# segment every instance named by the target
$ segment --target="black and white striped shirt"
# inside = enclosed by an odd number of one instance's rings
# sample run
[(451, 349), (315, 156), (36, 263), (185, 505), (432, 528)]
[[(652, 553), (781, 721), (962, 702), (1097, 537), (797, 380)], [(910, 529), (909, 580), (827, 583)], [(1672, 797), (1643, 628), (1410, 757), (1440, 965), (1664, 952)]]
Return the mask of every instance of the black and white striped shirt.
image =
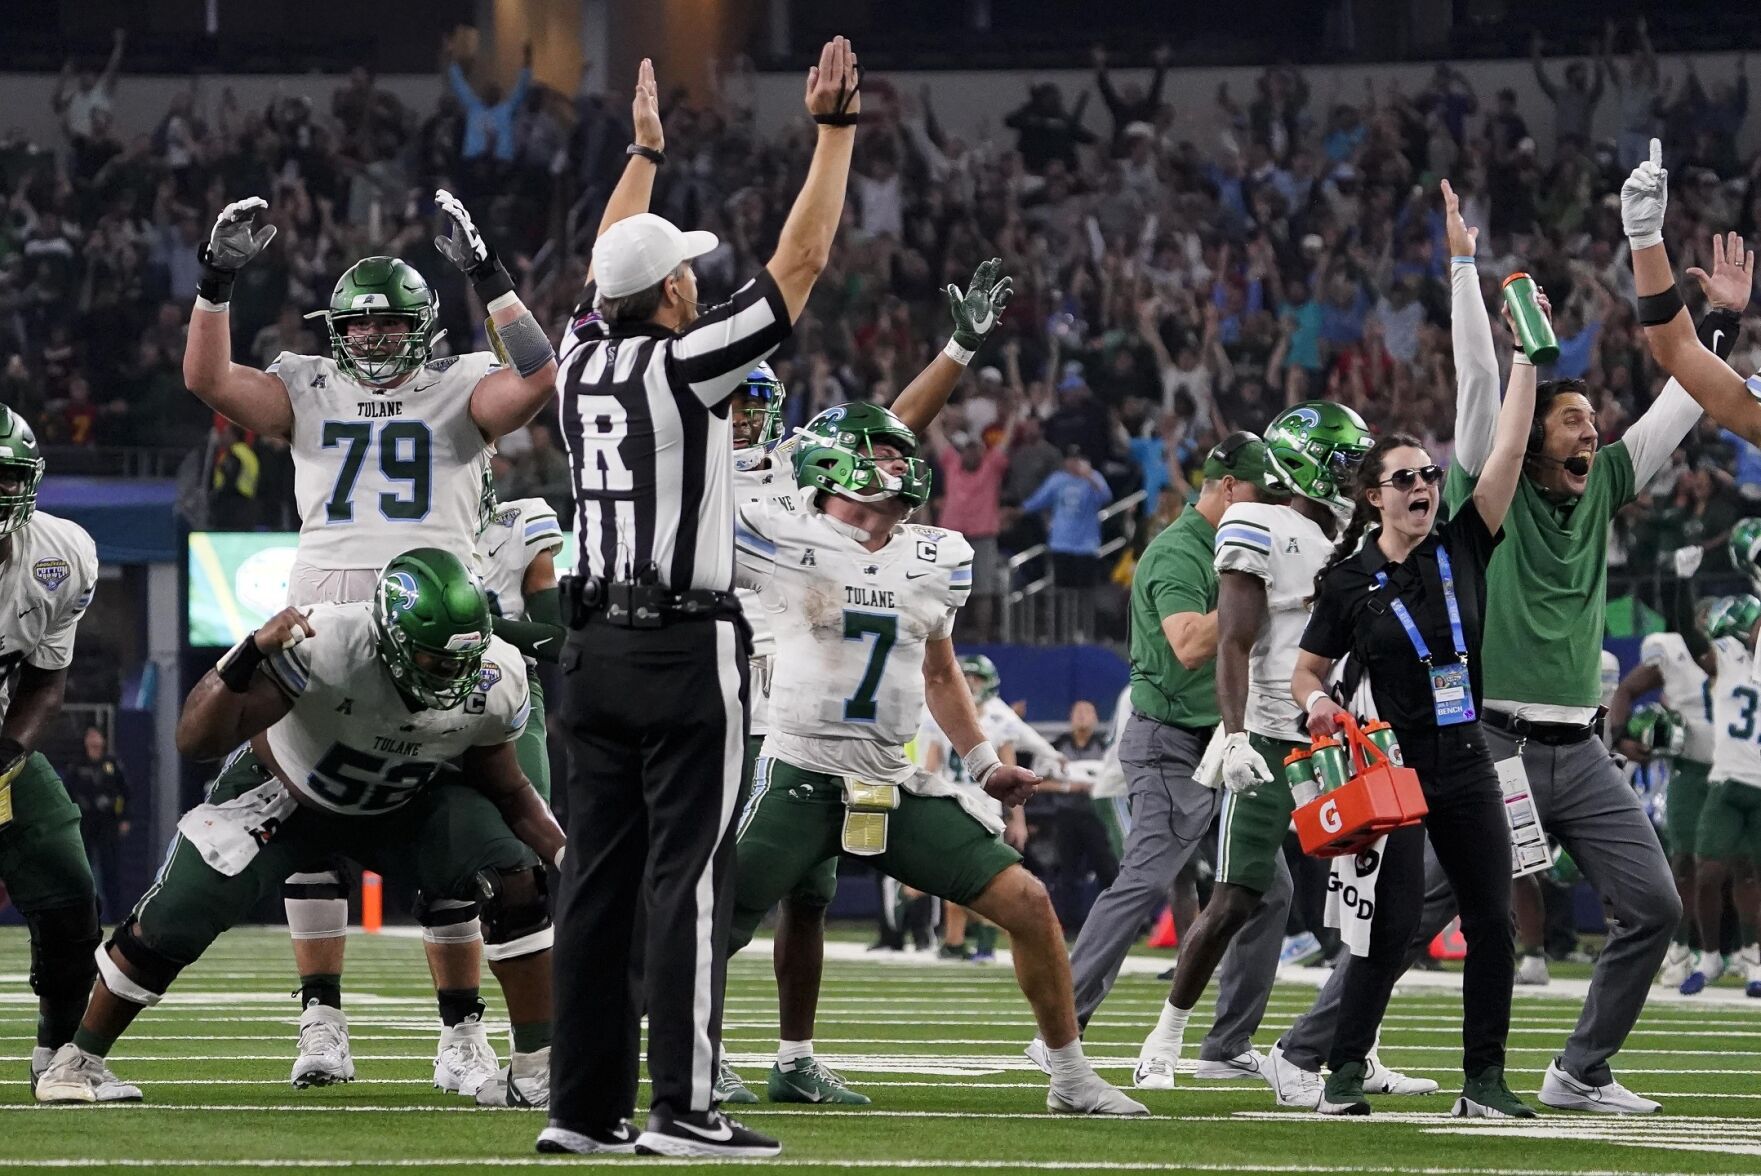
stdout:
[(597, 289), (590, 284), (560, 348), (558, 382), (561, 431), (569, 457), (576, 510), (577, 574), (620, 581), (632, 579), (652, 561), (663, 584), (675, 589), (732, 589), (734, 566), (733, 444), (728, 399), (752, 369), (787, 338), (793, 326), (780, 291), (770, 273), (761, 270), (756, 278), (679, 334), (650, 323), (609, 326), (592, 309)]

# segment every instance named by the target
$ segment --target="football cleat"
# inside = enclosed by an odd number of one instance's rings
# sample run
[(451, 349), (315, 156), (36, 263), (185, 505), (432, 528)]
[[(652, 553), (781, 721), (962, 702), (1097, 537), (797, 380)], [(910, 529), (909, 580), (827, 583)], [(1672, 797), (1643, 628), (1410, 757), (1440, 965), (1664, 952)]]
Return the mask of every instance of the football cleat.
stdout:
[(1145, 1052), (1141, 1053), (1134, 1069), (1133, 1086), (1140, 1089), (1169, 1090), (1174, 1089), (1178, 1055), (1177, 1050), (1171, 1052), (1160, 1046), (1153, 1047), (1146, 1043)]
[(1685, 944), (1672, 943), (1658, 976), (1657, 983), (1661, 986), (1678, 989), (1692, 971), (1692, 953)]
[(963, 944), (955, 945), (943, 943), (939, 949), (936, 957), (943, 960), (967, 962), (973, 958), (971, 950)]
[(635, 1140), (636, 1154), (684, 1157), (768, 1158), (780, 1154), (781, 1146), (775, 1139), (750, 1130), (717, 1110), (673, 1115), (651, 1111), (646, 1128)]
[(486, 1028), (474, 1015), (456, 1025), (444, 1028), (434, 1065), (433, 1083), (436, 1088), (468, 1097), (474, 1096), (484, 1083), (496, 1078), (500, 1071), (499, 1061), (488, 1039)]
[(719, 1061), (716, 1079), (714, 1085), (713, 1096), (717, 1102), (732, 1104), (755, 1104), (759, 1101), (756, 1095), (752, 1093), (724, 1056)]
[(290, 1083), (297, 1089), (350, 1082), (357, 1076), (349, 1045), (347, 1018), (342, 1010), (319, 1004), (314, 1001), (302, 1013), (299, 1022), (298, 1054), (291, 1073)]
[(1581, 1081), (1564, 1071), (1556, 1058), (1549, 1066), (1538, 1096), (1540, 1102), (1556, 1109), (1582, 1110), (1609, 1114), (1650, 1114), (1661, 1110), (1661, 1103), (1635, 1094), (1611, 1078), (1607, 1084), (1597, 1085)]
[(143, 1092), (137, 1087), (120, 1081), (109, 1069), (104, 1058), (81, 1049), (69, 1042), (44, 1059), (40, 1070), (38, 1054), (48, 1054), (47, 1047), (38, 1047), (32, 1054), (33, 1094), (38, 1103), (95, 1103), (141, 1101)]
[(1232, 1058), (1222, 1059), (1200, 1059), (1196, 1065), (1194, 1076), (1201, 1080), (1216, 1081), (1250, 1079), (1261, 1079), (1265, 1077), (1266, 1058), (1254, 1051), (1248, 1050)]
[(549, 1104), (549, 1046), (527, 1053), (510, 1050), (509, 1063), (493, 1077), (478, 1087), (474, 1099), (479, 1106), (501, 1106), (535, 1108), (547, 1108)]
[(1286, 1058), (1280, 1046), (1275, 1044), (1267, 1056), (1263, 1073), (1274, 1092), (1278, 1105), (1314, 1109), (1323, 1093), (1324, 1082), (1320, 1074), (1302, 1069)]
[(545, 1154), (634, 1154), (637, 1134), (627, 1119), (612, 1127), (585, 1132), (578, 1132), (550, 1124), (540, 1132), (536, 1142), (536, 1151)]
[(1717, 952), (1702, 951), (1693, 953), (1689, 975), (1680, 983), (1679, 992), (1683, 995), (1694, 995), (1699, 993), (1722, 977), (1728, 967), (1728, 962), (1724, 956)]
[(1375, 1054), (1371, 1054), (1365, 1060), (1360, 1080), (1363, 1090), (1372, 1093), (1401, 1096), (1433, 1094), (1439, 1090), (1439, 1084), (1432, 1079), (1410, 1077), (1383, 1065)]
[(1467, 1079), (1461, 1095), (1452, 1108), (1452, 1116), (1462, 1118), (1534, 1118), (1537, 1114), (1522, 1102), (1508, 1087), (1502, 1066), (1491, 1064)]
[(1361, 1063), (1346, 1063), (1327, 1075), (1322, 1092), (1315, 1108), (1320, 1114), (1336, 1116), (1365, 1116), (1371, 1114), (1371, 1105), (1365, 1095), (1365, 1083), (1366, 1065)]
[(1062, 1080), (1054, 1074), (1047, 1095), (1047, 1110), (1057, 1113), (1120, 1116), (1149, 1115), (1148, 1108), (1109, 1084), (1091, 1069), (1085, 1066), (1081, 1074), (1071, 1079)]
[(1050, 1075), (1052, 1071), (1048, 1049), (1042, 1037), (1036, 1036), (1023, 1051), (1026, 1057), (1043, 1073)]
[(809, 1056), (791, 1062), (785, 1067), (781, 1062), (773, 1065), (767, 1081), (767, 1094), (771, 1102), (852, 1105), (869, 1105), (871, 1101), (868, 1097), (849, 1088), (845, 1079), (819, 1062), (816, 1058)]
[(1316, 936), (1308, 932), (1304, 932), (1297, 935), (1285, 937), (1280, 952), (1279, 967), (1312, 964), (1322, 953), (1322, 947)]
[(1550, 978), (1545, 957), (1541, 955), (1525, 955), (1521, 958), (1515, 973), (1514, 983), (1518, 985), (1533, 986), (1544, 986), (1550, 984)]

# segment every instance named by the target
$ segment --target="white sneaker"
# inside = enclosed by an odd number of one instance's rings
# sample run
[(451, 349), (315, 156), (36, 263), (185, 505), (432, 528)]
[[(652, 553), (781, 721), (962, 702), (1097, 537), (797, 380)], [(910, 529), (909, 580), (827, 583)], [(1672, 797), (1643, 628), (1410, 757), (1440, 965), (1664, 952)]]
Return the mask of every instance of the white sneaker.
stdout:
[(549, 1046), (527, 1053), (510, 1051), (509, 1064), (477, 1088), (474, 1100), (481, 1106), (503, 1106), (537, 1108), (548, 1108)]
[(1226, 1080), (1261, 1079), (1265, 1077), (1266, 1057), (1254, 1051), (1248, 1050), (1234, 1057), (1226, 1059), (1201, 1059), (1196, 1063), (1195, 1078), (1215, 1081)]
[[(50, 1054), (46, 1047), (34, 1048), (31, 1060), (34, 1096), (39, 1103), (92, 1103), (142, 1101), (142, 1092), (138, 1087), (121, 1082), (109, 1069), (104, 1059), (81, 1049), (70, 1042)], [(48, 1054), (39, 1070), (39, 1055)]]
[(1148, 1108), (1109, 1084), (1091, 1069), (1085, 1067), (1083, 1075), (1073, 1080), (1061, 1083), (1057, 1077), (1053, 1078), (1047, 1097), (1047, 1110), (1057, 1113), (1126, 1116), (1149, 1115)]
[(1658, 985), (1671, 988), (1678, 988), (1686, 980), (1692, 969), (1692, 953), (1685, 944), (1672, 943), (1656, 981)]
[(298, 1056), (293, 1067), (290, 1080), (295, 1089), (349, 1082), (357, 1076), (349, 1045), (347, 1018), (342, 1010), (312, 1002), (302, 1014), (299, 1023)]
[(1544, 986), (1550, 984), (1550, 978), (1545, 957), (1538, 955), (1523, 955), (1515, 972), (1514, 984), (1529, 986)]
[(1541, 1104), (1558, 1109), (1579, 1110), (1617, 1114), (1650, 1114), (1661, 1110), (1661, 1103), (1637, 1095), (1612, 1079), (1605, 1085), (1592, 1085), (1579, 1080), (1566, 1073), (1556, 1058), (1549, 1066), (1538, 1096)]
[(486, 1028), (475, 1015), (453, 1026), (444, 1027), (434, 1064), (433, 1085), (442, 1091), (472, 1097), (485, 1082), (495, 1078), (500, 1072), (500, 1063), (488, 1039)]
[(1435, 1093), (1441, 1088), (1435, 1080), (1407, 1076), (1382, 1064), (1373, 1053), (1365, 1061), (1366, 1072), (1363, 1085), (1365, 1094), (1411, 1095), (1423, 1095)]
[(1181, 1042), (1162, 1037), (1153, 1032), (1142, 1044), (1138, 1061), (1134, 1069), (1133, 1084), (1140, 1089), (1169, 1090), (1174, 1088), (1175, 1075), (1182, 1046)]
[(1734, 969), (1739, 971), (1744, 982), (1753, 982), (1761, 979), (1761, 945), (1752, 944), (1743, 948), (1738, 954), (1734, 963)]
[(1324, 1089), (1324, 1080), (1321, 1074), (1304, 1070), (1286, 1058), (1280, 1046), (1274, 1045), (1267, 1055), (1265, 1066), (1262, 1072), (1275, 1094), (1277, 1105), (1314, 1110), (1319, 1102)]
[(1043, 1073), (1050, 1075), (1052, 1071), (1049, 1056), (1049, 1050), (1042, 1038), (1036, 1036), (1023, 1051), (1026, 1057)]

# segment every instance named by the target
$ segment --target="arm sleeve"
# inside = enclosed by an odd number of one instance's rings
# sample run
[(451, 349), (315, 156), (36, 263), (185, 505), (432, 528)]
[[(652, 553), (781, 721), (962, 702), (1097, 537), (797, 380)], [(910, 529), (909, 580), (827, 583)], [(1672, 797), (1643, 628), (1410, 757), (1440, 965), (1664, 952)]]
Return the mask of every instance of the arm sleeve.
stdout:
[(675, 380), (685, 385), (705, 407), (714, 408), (725, 402), (756, 364), (773, 352), (792, 333), (792, 322), (782, 295), (770, 273), (763, 270), (726, 302), (707, 311), (669, 347), (669, 364)]
[(1458, 386), (1454, 460), (1470, 475), (1477, 475), (1491, 454), (1500, 402), (1500, 373), (1492, 340), (1491, 325), (1479, 284), (1477, 267), (1467, 264), (1451, 264), (1451, 329)]
[(496, 617), (493, 621), (493, 632), (528, 657), (553, 663), (558, 661), (566, 635), (560, 612), (560, 589), (553, 587), (533, 594), (525, 599), (526, 619)]
[(68, 593), (41, 641), (25, 660), (33, 667), (50, 671), (63, 669), (71, 664), (77, 626), (89, 606), (95, 589), (98, 567), (95, 546), (82, 532), (83, 543), (76, 554), (69, 582), (63, 584), (60, 591)]

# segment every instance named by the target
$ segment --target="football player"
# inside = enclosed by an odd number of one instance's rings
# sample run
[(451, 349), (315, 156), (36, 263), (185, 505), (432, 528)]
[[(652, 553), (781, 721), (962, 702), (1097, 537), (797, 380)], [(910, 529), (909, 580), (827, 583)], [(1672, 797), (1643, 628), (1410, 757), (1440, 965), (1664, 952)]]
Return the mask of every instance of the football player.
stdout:
[[(46, 468), (30, 425), (9, 408), (0, 405), (0, 585), (8, 604), (0, 610), (0, 829), (0, 880), (28, 927), (31, 953), (29, 982), (38, 999), (36, 1039), (29, 1063), (33, 1083), (78, 1027), (82, 994), (97, 974), (93, 955), (101, 939), (96, 891), (80, 833), (80, 815), (58, 774), (37, 747), (60, 711), (77, 625), (91, 601), (98, 570), (95, 544), (80, 526), (36, 509), (36, 495)], [(101, 1069), (94, 1075), (93, 1098), (103, 1101), (139, 1100), (140, 1091)]]
[[(793, 451), (794, 485), (747, 500), (737, 512), (737, 580), (757, 593), (771, 617), (780, 669), (771, 682), (770, 728), (738, 833), (734, 947), (744, 946), (766, 912), (808, 875), (845, 852), (861, 856), (906, 884), (972, 908), (1011, 932), (1017, 975), (1045, 1039), (1054, 1044), (1048, 1108), (1067, 1113), (1144, 1114), (1145, 1108), (1105, 1083), (1082, 1057), (1061, 930), (1045, 891), (1001, 838), (1002, 823), (973, 790), (940, 782), (912, 765), (902, 752), (926, 703), (985, 794), (1013, 807), (1028, 798), (1038, 778), (1024, 769), (1003, 764), (983, 733), (950, 640), (954, 618), (971, 587), (971, 547), (957, 534), (904, 521), (929, 495), (929, 469), (915, 457), (916, 434), (886, 408), (861, 402), (827, 409), (807, 425)], [(811, 1053), (789, 1065), (811, 1064)]]
[[(435, 246), (471, 279), (507, 365), (489, 351), (436, 358), (438, 298), (423, 276), (399, 258), (365, 257), (344, 271), (322, 313), (330, 344), (329, 355), (280, 354), (265, 372), (232, 362), (228, 302), (237, 273), (271, 242), (275, 226), (252, 227), (267, 202), (253, 196), (226, 206), (200, 253), (203, 269), (184, 362), (185, 383), (211, 408), (254, 432), (290, 441), (301, 526), (287, 603), (294, 605), (368, 600), (388, 553), (431, 544), (468, 561), (486, 518), (489, 455), (496, 439), (528, 423), (552, 396), (556, 365), (552, 345), (516, 293), (507, 271), (457, 199), (442, 189), (434, 197), (450, 228)], [(340, 999), (348, 900), (342, 875), (333, 867), (287, 880), (284, 897), (305, 1014), (291, 1080), (296, 1087), (346, 1081), (353, 1069)], [(456, 1070), (438, 1057), (469, 1060), (455, 1049), (458, 1026), (473, 1024), (483, 1012), (476, 990), (482, 943), (473, 903), (419, 910), (444, 1029), (436, 1065), (437, 1084), (470, 1095), (494, 1066)]]
[[(179, 753), (206, 759), (231, 754), (203, 803), (185, 814), (156, 880), (96, 959), (100, 975), (74, 1038), (57, 1050), (35, 1088), (39, 1102), (95, 1102), (113, 1081), (103, 1061), (117, 1039), (220, 934), (243, 919), (288, 874), (340, 854), (390, 876), (410, 878), (426, 895), (481, 900), (491, 963), (507, 999), (514, 1040), (507, 1102), (540, 1106), (547, 1102), (550, 999), (549, 920), (543, 866), (561, 857), (565, 836), (520, 768), (514, 745), (530, 710), (524, 663), (514, 648), (492, 634), (489, 604), (481, 582), (447, 551), (419, 547), (388, 562), (373, 601), (285, 609), (223, 656), (187, 698), (177, 731)], [(462, 772), (445, 771), (461, 756)]]

